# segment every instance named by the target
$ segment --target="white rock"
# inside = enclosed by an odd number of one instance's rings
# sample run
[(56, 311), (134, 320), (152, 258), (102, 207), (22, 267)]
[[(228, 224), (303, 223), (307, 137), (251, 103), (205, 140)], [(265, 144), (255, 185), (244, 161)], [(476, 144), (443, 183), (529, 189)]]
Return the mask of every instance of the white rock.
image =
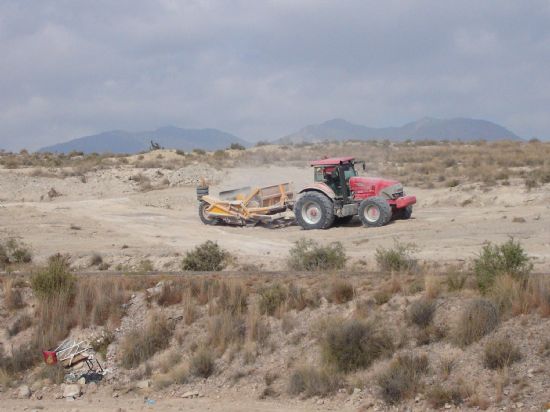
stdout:
[(23, 385), (19, 387), (18, 394), (18, 398), (21, 399), (27, 399), (31, 396), (31, 392), (30, 388), (27, 385)]
[(75, 398), (81, 395), (81, 390), (80, 385), (76, 384), (68, 384), (64, 386), (63, 393), (63, 397), (66, 398)]
[(146, 389), (150, 387), (150, 380), (143, 380), (138, 382), (137, 381), (136, 387), (140, 389)]
[(80, 377), (82, 378), (78, 379), (77, 383), (80, 385), (85, 385), (86, 383), (86, 379), (84, 377)]
[(452, 407), (452, 405), (448, 403), (447, 402), (444, 406), (445, 409), (451, 409)]

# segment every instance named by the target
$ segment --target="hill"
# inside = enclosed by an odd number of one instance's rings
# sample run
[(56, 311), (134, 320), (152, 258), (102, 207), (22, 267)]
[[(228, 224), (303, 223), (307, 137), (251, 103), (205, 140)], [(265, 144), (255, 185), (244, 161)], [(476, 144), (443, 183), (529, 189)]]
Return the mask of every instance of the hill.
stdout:
[(374, 128), (351, 123), (342, 119), (333, 119), (320, 124), (310, 125), (294, 133), (279, 139), (277, 143), (288, 143), (311, 142), (326, 140), (364, 140), (385, 139), (397, 141), (412, 140), (461, 140), (465, 141), (480, 140), (492, 141), (497, 140), (521, 140), (518, 136), (504, 127), (486, 120), (463, 118), (444, 119), (425, 118), (397, 127)]
[(119, 130), (109, 131), (76, 139), (42, 148), (40, 152), (48, 152), (67, 153), (73, 151), (81, 151), (85, 153), (90, 153), (94, 152), (101, 153), (109, 152), (114, 153), (135, 153), (149, 149), (151, 140), (166, 148), (172, 149), (191, 150), (197, 148), (208, 150), (226, 149), (231, 143), (238, 143), (248, 147), (249, 143), (231, 134), (215, 129), (189, 129), (167, 126), (152, 131), (130, 132)]

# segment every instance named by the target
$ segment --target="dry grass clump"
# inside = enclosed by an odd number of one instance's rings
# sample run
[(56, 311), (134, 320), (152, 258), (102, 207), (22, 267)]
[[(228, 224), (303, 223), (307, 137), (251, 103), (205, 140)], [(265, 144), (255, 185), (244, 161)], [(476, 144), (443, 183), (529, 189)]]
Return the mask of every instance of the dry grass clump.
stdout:
[(529, 274), (533, 269), (533, 265), (529, 257), (525, 252), (519, 241), (517, 243), (513, 238), (502, 244), (496, 245), (489, 243), (483, 246), (482, 250), (478, 257), (473, 261), (474, 270), (480, 290), (485, 293), (490, 289), (497, 277), (507, 274), (522, 282), (526, 280)]
[(57, 346), (61, 341), (67, 337), (70, 331), (76, 324), (74, 315), (70, 309), (71, 298), (66, 291), (61, 293), (50, 296), (46, 299), (40, 300), (37, 308), (35, 312), (36, 326), (34, 333), (35, 333), (33, 340), (36, 346), (41, 350), (51, 349)]
[(159, 294), (155, 296), (155, 300), (159, 306), (169, 306), (177, 304), (182, 302), (183, 298), (184, 289), (184, 285), (180, 282), (163, 282), (162, 286)]
[(463, 402), (463, 394), (460, 388), (454, 386), (450, 387), (446, 387), (440, 384), (436, 384), (427, 392), (426, 397), (429, 403), (433, 408), (438, 409), (443, 408), (447, 404), (458, 406)]
[(32, 319), (27, 313), (20, 315), (9, 328), (7, 328), (8, 333), (10, 337), (14, 336), (27, 329), (32, 326), (33, 319), (32, 321)]
[(392, 354), (394, 350), (394, 345), (392, 337), (385, 329), (363, 321), (353, 319), (340, 322), (334, 322), (327, 324), (325, 332), (320, 341), (322, 357), (325, 363), (342, 372), (348, 372), (368, 367), (372, 362), (380, 357)]
[(148, 320), (145, 326), (139, 330), (134, 330), (124, 337), (120, 346), (121, 360), (121, 364), (126, 368), (132, 368), (137, 366), (148, 359), (159, 351), (168, 347), (173, 333), (173, 324), (163, 315), (159, 313), (154, 313)]
[(216, 304), (218, 311), (223, 312), (228, 312), (234, 315), (238, 315), (246, 312), (248, 303), (248, 299), (249, 293), (247, 287), (241, 282), (231, 281), (233, 282), (221, 282), (218, 293), (218, 298)]
[(345, 303), (353, 299), (354, 295), (354, 289), (352, 284), (348, 281), (344, 279), (334, 279), (331, 284), (329, 290), (328, 295), (329, 301), (339, 304)]
[(275, 315), (278, 310), (286, 303), (287, 297), (287, 292), (283, 286), (279, 282), (272, 285), (264, 288), (258, 291), (259, 297), (259, 308), (261, 314)]
[(319, 396), (323, 397), (335, 392), (340, 387), (340, 380), (338, 375), (326, 369), (318, 369), (312, 366), (301, 366), (294, 370), (290, 376), (288, 387), (288, 394), (297, 396), (301, 394), (306, 397)]
[(426, 355), (421, 355), (403, 354), (397, 356), (390, 364), (387, 369), (377, 377), (377, 384), (379, 385), (381, 397), (388, 403), (395, 404), (408, 397), (411, 397), (418, 389), (420, 385), (420, 378), (427, 372), (428, 366), (428, 359)]
[(484, 349), (484, 355), (483, 362), (486, 367), (492, 369), (501, 369), (510, 366), (513, 362), (517, 361), (522, 357), (518, 348), (508, 337), (494, 337), (487, 342)]
[(289, 268), (293, 270), (306, 271), (335, 270), (344, 268), (347, 259), (343, 245), (339, 242), (335, 242), (324, 246), (312, 239), (299, 239), (290, 250), (287, 262)]
[(13, 277), (8, 277), (3, 280), (3, 289), (4, 305), (6, 309), (10, 310), (14, 310), (19, 309), (25, 306), (23, 300), (21, 292), (18, 288), (15, 287), (15, 281)]
[(25, 345), (22, 345), (16, 348), (13, 348), (11, 356), (7, 357), (2, 353), (0, 353), (0, 371), (9, 376), (12, 376), (28, 370), (34, 366), (40, 359), (40, 350), (33, 343)]
[(435, 311), (436, 307), (435, 303), (431, 300), (424, 299), (420, 299), (413, 302), (408, 309), (407, 316), (410, 322), (418, 326), (418, 327), (425, 328), (431, 324)]
[(212, 375), (215, 370), (215, 360), (213, 355), (211, 351), (206, 348), (201, 348), (193, 355), (190, 361), (190, 373), (194, 376), (203, 378), (207, 378)]
[(209, 319), (208, 330), (208, 343), (213, 348), (217, 348), (223, 354), (229, 345), (234, 344), (239, 347), (243, 344), (246, 332), (246, 324), (243, 317), (234, 315), (229, 312), (226, 312)]
[(415, 269), (417, 265), (417, 261), (412, 256), (413, 252), (417, 251), (416, 245), (412, 243), (402, 243), (396, 240), (393, 248), (383, 248), (381, 247), (377, 248), (375, 258), (379, 268), (382, 271), (393, 271), (398, 272), (407, 271), (411, 271)]
[(467, 279), (467, 275), (457, 270), (451, 270), (446, 276), (445, 281), (447, 288), (448, 292), (454, 292), (462, 290), (465, 287)]
[(494, 330), (498, 325), (499, 321), (498, 308), (491, 302), (484, 299), (474, 299), (465, 308), (460, 317), (454, 332), (456, 342), (463, 347), (477, 341), (481, 338)]
[(187, 363), (179, 363), (177, 364), (172, 364), (170, 369), (160, 374), (156, 374), (153, 379), (153, 384), (156, 389), (162, 389), (169, 386), (173, 384), (182, 385), (188, 383), (191, 374)]
[(192, 251), (187, 251), (182, 262), (182, 269), (192, 271), (220, 271), (224, 269), (228, 263), (229, 253), (218, 245), (217, 242), (207, 241), (195, 247)]
[(128, 301), (130, 296), (125, 287), (124, 282), (120, 279), (112, 279), (101, 277), (97, 278), (82, 278), (77, 281), (74, 305), (72, 308), (76, 322), (83, 328), (90, 326), (91, 324), (102, 326), (110, 322), (114, 325), (117, 325), (123, 317), (125, 311), (124, 306)]

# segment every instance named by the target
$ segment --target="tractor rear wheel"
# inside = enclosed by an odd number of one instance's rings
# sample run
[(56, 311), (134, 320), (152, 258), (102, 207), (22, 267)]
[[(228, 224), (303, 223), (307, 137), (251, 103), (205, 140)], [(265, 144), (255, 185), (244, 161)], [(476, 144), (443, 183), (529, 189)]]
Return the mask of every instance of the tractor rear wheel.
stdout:
[(306, 230), (315, 229), (326, 229), (330, 227), (334, 221), (335, 217), (334, 212), (334, 207), (332, 202), (326, 195), (316, 192), (306, 192), (297, 201), (294, 208), (296, 219), (299, 225)]
[(391, 207), (384, 198), (376, 196), (375, 197), (371, 197), (364, 200), (359, 204), (358, 214), (364, 226), (375, 227), (383, 226), (389, 222), (392, 216), (392, 212)]
[(210, 206), (210, 204), (202, 200), (199, 204), (199, 216), (202, 222), (207, 225), (215, 225), (219, 222), (218, 218), (212, 217), (208, 214), (207, 210)]

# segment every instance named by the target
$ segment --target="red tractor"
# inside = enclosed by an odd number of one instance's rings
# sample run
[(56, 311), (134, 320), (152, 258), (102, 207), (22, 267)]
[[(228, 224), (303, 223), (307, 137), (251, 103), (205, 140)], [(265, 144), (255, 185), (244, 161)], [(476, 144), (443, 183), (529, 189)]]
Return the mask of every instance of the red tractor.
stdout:
[(314, 184), (307, 186), (299, 192), (301, 194), (294, 207), (297, 222), (305, 229), (328, 229), (334, 222), (343, 223), (349, 222), (354, 216), (358, 215), (364, 226), (374, 227), (386, 225), (391, 219), (407, 219), (411, 217), (412, 211), (412, 205), (416, 203), (416, 196), (405, 196), (403, 189), (403, 185), (397, 181), (379, 178), (359, 177), (355, 168), (360, 163), (365, 171), (365, 161), (357, 161), (352, 157), (343, 157), (318, 160), (311, 163), (314, 168)]

